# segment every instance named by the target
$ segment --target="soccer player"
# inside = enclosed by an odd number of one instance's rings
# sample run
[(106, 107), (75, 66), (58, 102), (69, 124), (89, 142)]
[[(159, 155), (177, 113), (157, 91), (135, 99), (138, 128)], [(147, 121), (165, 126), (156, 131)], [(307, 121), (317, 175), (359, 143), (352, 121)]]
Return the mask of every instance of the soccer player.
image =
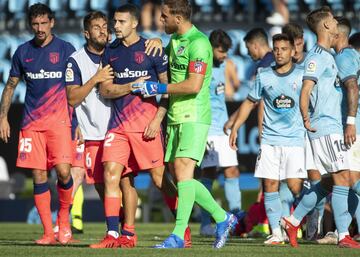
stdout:
[(297, 247), (296, 233), (301, 221), (306, 214), (315, 207), (316, 203), (328, 195), (332, 186), (332, 203), (335, 222), (339, 235), (339, 247), (360, 248), (360, 245), (351, 239), (348, 230), (348, 221), (351, 217), (348, 211), (348, 198), (350, 182), (348, 153), (344, 140), (343, 130), (341, 118), (341, 109), (342, 93), (337, 78), (338, 69), (330, 49), (334, 44), (337, 34), (337, 23), (328, 7), (323, 7), (313, 11), (307, 16), (306, 21), (309, 27), (317, 36), (317, 44), (311, 49), (306, 58), (305, 63), (305, 71), (303, 81), (303, 85), (300, 98), (300, 107), (305, 128), (310, 132), (309, 135), (314, 154), (315, 165), (320, 170), (330, 174), (331, 177), (323, 176), (321, 182), (316, 185), (305, 194), (291, 216), (286, 218), (282, 218), (282, 224), (288, 235), (290, 243), (293, 247)]
[[(261, 28), (254, 28), (248, 32), (244, 38), (248, 52), (248, 54), (252, 59), (253, 61), (257, 61), (254, 68), (254, 78), (257, 73), (259, 68), (263, 68), (268, 67), (275, 61), (273, 52), (269, 46), (268, 42), (268, 38), (266, 32)], [(233, 113), (224, 125), (223, 130), (226, 135), (228, 134), (228, 130), (232, 128), (234, 121), (238, 114), (239, 109)], [(264, 108), (262, 100), (259, 103), (258, 120), (259, 134), (261, 134), (262, 125), (263, 117), (263, 110)]]
[(286, 34), (277, 34), (273, 36), (273, 49), (276, 65), (259, 70), (254, 85), (247, 98), (241, 105), (236, 119), (230, 135), (229, 142), (232, 149), (236, 150), (237, 131), (246, 120), (258, 101), (264, 100), (264, 115), (263, 128), (261, 136), (261, 144), (255, 170), (255, 177), (262, 178), (264, 182), (265, 207), (267, 216), (272, 230), (272, 236), (264, 242), (267, 245), (273, 245), (284, 244), (284, 240), (279, 223), (281, 218), (282, 210), (279, 192), (279, 183), (282, 179), (286, 181), (290, 189), (295, 195), (299, 194), (302, 188), (302, 179), (307, 177), (304, 165), (305, 161), (304, 142), (305, 131), (301, 120), (301, 116), (299, 108), (299, 100), (303, 70), (292, 62), (292, 58), (294, 54), (294, 44), (293, 39)]
[(161, 19), (164, 24), (166, 34), (172, 34), (170, 42), (166, 49), (169, 57), (170, 74), (170, 84), (158, 83), (149, 81), (133, 84), (133, 91), (142, 93), (144, 97), (159, 94), (170, 94), (169, 99), (167, 136), (167, 146), (165, 158), (177, 181), (178, 195), (178, 204), (175, 228), (170, 236), (155, 248), (184, 248), (184, 235), (194, 203), (195, 202), (211, 214), (217, 224), (215, 241), (212, 247), (219, 248), (224, 246), (230, 230), (238, 222), (234, 215), (225, 212), (213, 198), (208, 190), (198, 181), (193, 178), (195, 166), (201, 163), (205, 150), (208, 131), (211, 121), (211, 111), (209, 89), (211, 79), (213, 58), (211, 46), (207, 37), (196, 28), (191, 22), (191, 3), (186, 0), (164, 0), (162, 7)]
[[(304, 63), (306, 55), (304, 51), (304, 45), (303, 28), (296, 23), (289, 23), (282, 28), (282, 32), (288, 35), (294, 39), (295, 53), (293, 58), (293, 62), (300, 66), (304, 69)], [(314, 240), (322, 231), (322, 217), (323, 217), (325, 201), (325, 198), (317, 204), (314, 210), (310, 212), (307, 216), (306, 221), (306, 238), (309, 240)], [(315, 165), (313, 157), (313, 152), (310, 143), (309, 137), (307, 133), (306, 134), (305, 156), (306, 162), (306, 169), (308, 173), (308, 180), (310, 181), (310, 185), (314, 186), (321, 181), (321, 174), (317, 169)], [(289, 189), (286, 183), (281, 183), (279, 192), (282, 203), (283, 210), (282, 217), (286, 217), (290, 216), (290, 211), (293, 205), (295, 199), (293, 195)]]
[[(359, 158), (360, 148), (360, 132), (360, 119), (358, 102), (359, 100), (359, 89), (360, 81), (359, 77), (360, 67), (360, 55), (354, 48), (350, 46), (348, 41), (351, 30), (351, 25), (349, 20), (344, 17), (338, 17), (335, 17), (338, 23), (337, 27), (338, 31), (337, 39), (335, 45), (335, 50), (337, 54), (335, 56), (335, 61), (339, 70), (338, 75), (342, 85), (344, 93), (344, 99), (342, 107), (344, 130), (344, 142), (349, 148), (349, 156), (350, 176), (351, 188), (349, 191), (349, 197), (348, 201), (349, 205), (349, 211), (352, 216), (355, 212), (358, 224), (360, 224), (360, 207), (358, 194), (360, 196), (360, 162)], [(352, 218), (351, 216), (348, 225), (350, 225)]]
[[(155, 81), (167, 82), (167, 76), (168, 60), (165, 54), (158, 56), (147, 56), (145, 52), (145, 39), (139, 36), (136, 31), (139, 21), (140, 12), (135, 5), (127, 4), (116, 9), (114, 16), (114, 28), (117, 39), (106, 49), (103, 58), (103, 65), (110, 65), (114, 71), (115, 79), (101, 83), (100, 92), (103, 97), (113, 99), (113, 110), (104, 144), (104, 150), (102, 160), (104, 168), (105, 196), (104, 200), (106, 221), (108, 230), (107, 235), (101, 242), (90, 246), (94, 248), (117, 247), (136, 247), (137, 237), (135, 231), (135, 214), (137, 206), (137, 194), (133, 180), (138, 170), (149, 170), (155, 185), (163, 191), (172, 189), (164, 178), (163, 143), (160, 127), (161, 122), (166, 113), (166, 108), (158, 106), (155, 98), (144, 99), (139, 96), (130, 94), (130, 83), (143, 78), (150, 78)], [(120, 196), (119, 181), (123, 195), (125, 220), (119, 237), (118, 223), (120, 204)], [(176, 190), (174, 186), (171, 193), (175, 204), (176, 200)]]
[[(213, 180), (217, 178), (217, 168), (223, 169), (225, 178), (224, 186), (226, 201), (227, 199), (230, 212), (237, 215), (241, 209), (241, 194), (239, 182), (240, 173), (238, 167), (237, 153), (231, 150), (228, 144), (228, 136), (224, 134), (222, 129), (224, 124), (228, 118), (227, 110), (225, 102), (225, 75), (227, 52), (232, 43), (231, 39), (225, 31), (219, 29), (211, 32), (209, 38), (213, 51), (213, 64), (212, 77), (210, 85), (210, 92), (211, 110), (212, 118), (208, 136), (205, 154), (201, 164), (202, 172), (202, 176), (201, 181), (210, 192), (212, 191)], [(215, 230), (211, 225), (210, 215), (205, 210), (201, 210), (201, 221), (200, 234), (206, 236), (214, 236)]]
[[(275, 61), (273, 52), (269, 46), (267, 34), (263, 28), (254, 28), (247, 32), (244, 38), (248, 52), (248, 54), (253, 60), (257, 62), (254, 68), (253, 78), (254, 80), (259, 68), (267, 68)], [(262, 131), (263, 118), (264, 112), (264, 103), (262, 100), (257, 103), (258, 107), (257, 119), (258, 125), (258, 134), (261, 135)], [(268, 221), (265, 212), (265, 208), (262, 208), (262, 221), (255, 228), (260, 231), (264, 234), (268, 234), (269, 231), (268, 226)], [(225, 123), (223, 129), (224, 133), (227, 135), (231, 129), (238, 114), (239, 107), (230, 117)], [(258, 198), (262, 206), (264, 201), (263, 188), (263, 181), (261, 181), (261, 187), (258, 194)]]
[(39, 213), (44, 229), (44, 234), (41, 239), (36, 240), (36, 244), (47, 245), (56, 243), (52, 226), (50, 203), (50, 194), (47, 176), (48, 169), (55, 168), (58, 178), (57, 188), (59, 197), (60, 208), (58, 213), (59, 227), (58, 241), (64, 245), (71, 240), (71, 231), (69, 221), (69, 210), (73, 188), (73, 182), (70, 172), (71, 156), (72, 158), (70, 124), (67, 100), (64, 85), (64, 74), (67, 59), (75, 50), (71, 44), (58, 38), (51, 32), (55, 22), (54, 14), (48, 6), (39, 3), (30, 6), (28, 14), (28, 22), (34, 34), (34, 38), (18, 47), (12, 59), (12, 65), (8, 81), (2, 95), (0, 115), (0, 138), (7, 143), (10, 136), (10, 128), (7, 118), (13, 92), (21, 77), (24, 77), (27, 87), (24, 111), (20, 134), (17, 164), (18, 167), (27, 168), (32, 170), (34, 186), (34, 195), (35, 205)]
[[(111, 101), (103, 98), (99, 93), (98, 84), (109, 79), (113, 79), (113, 72), (111, 66), (100, 67), (101, 58), (108, 40), (108, 29), (107, 25), (108, 21), (106, 15), (100, 12), (91, 12), (84, 17), (84, 35), (87, 42), (85, 46), (71, 55), (68, 61), (65, 76), (67, 95), (69, 104), (74, 107), (75, 119), (77, 122), (85, 143), (77, 147), (77, 151), (73, 165), (72, 172), (75, 181), (77, 181), (81, 184), (85, 175), (87, 184), (93, 184), (102, 201), (104, 197), (103, 172), (103, 167), (101, 161), (104, 140), (111, 113)], [(82, 167), (86, 167), (86, 171)]]

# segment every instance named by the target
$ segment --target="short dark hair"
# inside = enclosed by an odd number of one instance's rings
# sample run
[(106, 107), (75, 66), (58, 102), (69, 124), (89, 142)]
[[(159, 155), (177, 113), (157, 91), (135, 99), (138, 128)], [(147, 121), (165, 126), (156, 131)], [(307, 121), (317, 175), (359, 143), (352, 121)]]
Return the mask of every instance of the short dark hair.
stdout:
[(224, 31), (222, 29), (218, 29), (213, 31), (212, 31), (209, 37), (209, 40), (213, 48), (216, 48), (221, 47), (224, 51), (228, 51), (231, 47), (232, 45), (232, 41), (228, 34)]
[(342, 16), (336, 16), (335, 19), (337, 20), (338, 24), (337, 26), (343, 29), (345, 29), (345, 33), (347, 34), (347, 37), (350, 33), (352, 28), (351, 25), (350, 21), (346, 18)]
[(50, 21), (51, 20), (55, 18), (54, 12), (46, 5), (41, 3), (37, 3), (32, 5), (31, 5), (28, 10), (28, 16), (27, 14), (28, 22), (31, 26), (32, 19), (38, 17), (38, 16), (47, 15)]
[(84, 17), (83, 24), (84, 30), (87, 31), (90, 29), (90, 25), (92, 20), (98, 19), (102, 19), (108, 22), (108, 18), (107, 17), (103, 12), (99, 11), (94, 11), (89, 13)]
[(302, 27), (299, 24), (295, 23), (287, 23), (282, 29), (282, 33), (284, 33), (288, 35), (294, 39), (294, 40), (299, 38), (303, 38), (303, 36), (304, 32)]
[(273, 44), (274, 46), (275, 42), (280, 41), (288, 41), (292, 47), (293, 45), (294, 47), (294, 39), (292, 37), (285, 33), (278, 33), (280, 34), (275, 34), (272, 38)]
[(122, 13), (127, 13), (127, 12), (138, 21), (140, 20), (140, 11), (137, 5), (132, 4), (128, 3), (123, 5), (122, 5), (115, 10), (115, 13), (119, 12)]
[(244, 38), (244, 41), (247, 42), (253, 42), (254, 40), (261, 41), (264, 43), (268, 44), (268, 37), (264, 29), (262, 28), (254, 28), (247, 32), (247, 33)]
[(328, 17), (331, 12), (331, 11), (330, 7), (327, 6), (323, 6), (323, 7), (316, 9), (309, 13), (306, 18), (306, 22), (310, 30), (315, 33), (317, 32), (317, 28), (319, 23), (324, 19)]
[(359, 51), (360, 49), (360, 32), (357, 32), (350, 36), (349, 40), (349, 44)]
[(179, 15), (186, 19), (187, 20), (191, 20), (192, 11), (192, 7), (190, 1), (186, 0), (164, 0), (163, 3), (163, 5), (167, 5), (168, 6), (170, 10), (170, 14), (175, 15)]

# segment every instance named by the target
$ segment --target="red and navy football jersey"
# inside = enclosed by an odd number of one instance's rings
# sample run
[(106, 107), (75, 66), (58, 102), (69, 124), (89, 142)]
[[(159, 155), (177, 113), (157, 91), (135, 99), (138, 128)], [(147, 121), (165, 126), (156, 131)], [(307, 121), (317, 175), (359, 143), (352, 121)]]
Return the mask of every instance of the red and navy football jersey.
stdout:
[[(119, 40), (115, 40), (105, 51), (102, 62), (103, 66), (110, 64), (114, 71), (114, 84), (124, 84), (132, 82), (141, 77), (151, 76), (150, 77), (149, 81), (158, 81), (158, 74), (160, 74), (167, 71), (168, 59), (164, 52), (161, 56), (149, 56), (145, 54), (145, 41), (147, 40), (141, 37), (139, 41), (127, 47)], [(158, 108), (155, 97), (145, 98), (137, 95), (130, 94), (114, 99), (113, 111), (109, 124), (109, 129), (121, 129), (122, 131), (135, 132), (143, 132), (145, 128), (154, 117)]]
[(43, 47), (37, 46), (33, 39), (19, 46), (12, 59), (12, 66), (10, 72), (10, 77), (23, 77), (27, 87), (25, 99), (24, 115), (21, 127), (23, 129), (41, 131), (49, 129), (49, 127), (54, 126), (60, 122), (70, 126), (69, 114), (65, 88), (65, 83), (64, 76), (68, 57), (76, 50), (71, 44), (53, 36), (52, 42)]

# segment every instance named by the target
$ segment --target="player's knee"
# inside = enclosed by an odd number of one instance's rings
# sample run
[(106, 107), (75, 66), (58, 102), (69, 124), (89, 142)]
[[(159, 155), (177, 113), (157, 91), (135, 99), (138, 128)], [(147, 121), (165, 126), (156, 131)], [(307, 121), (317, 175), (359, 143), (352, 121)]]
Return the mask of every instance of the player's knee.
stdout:
[(296, 183), (298, 184), (294, 184), (288, 185), (290, 190), (291, 191), (293, 195), (299, 195), (301, 193), (302, 189), (302, 183)]
[(333, 175), (334, 183), (335, 185), (340, 186), (350, 186), (350, 178), (349, 171), (345, 170), (341, 171), (340, 171)]
[(278, 191), (279, 183), (279, 181), (271, 179), (265, 179), (264, 182), (265, 192), (274, 192)]
[(48, 178), (47, 180), (47, 171), (33, 170), (33, 180), (35, 184), (41, 184), (47, 182)]
[(120, 176), (119, 172), (118, 172), (114, 169), (113, 169), (108, 168), (104, 170), (104, 182), (106, 185), (115, 184), (119, 185), (120, 180)]
[(234, 178), (239, 177), (240, 173), (238, 167), (236, 166), (231, 166), (233, 167), (229, 167), (224, 170), (224, 176), (227, 178)]
[(159, 172), (158, 170), (153, 170), (152, 169), (151, 174), (152, 181), (157, 188), (161, 190), (163, 182), (163, 172)]

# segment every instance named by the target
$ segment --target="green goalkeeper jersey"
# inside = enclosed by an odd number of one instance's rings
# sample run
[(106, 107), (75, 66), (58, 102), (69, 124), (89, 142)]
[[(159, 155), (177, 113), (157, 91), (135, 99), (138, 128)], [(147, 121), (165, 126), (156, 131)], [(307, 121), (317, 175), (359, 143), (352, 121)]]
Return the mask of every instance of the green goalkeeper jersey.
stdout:
[(169, 57), (170, 83), (178, 83), (187, 79), (190, 73), (202, 74), (205, 76), (203, 84), (200, 91), (196, 94), (170, 94), (169, 99), (168, 124), (171, 125), (189, 122), (194, 122), (207, 124), (211, 124), (211, 116), (210, 93), (209, 89), (212, 75), (212, 70), (213, 54), (211, 45), (206, 35), (201, 32), (193, 25), (192, 28), (183, 35), (173, 34), (166, 50)]

